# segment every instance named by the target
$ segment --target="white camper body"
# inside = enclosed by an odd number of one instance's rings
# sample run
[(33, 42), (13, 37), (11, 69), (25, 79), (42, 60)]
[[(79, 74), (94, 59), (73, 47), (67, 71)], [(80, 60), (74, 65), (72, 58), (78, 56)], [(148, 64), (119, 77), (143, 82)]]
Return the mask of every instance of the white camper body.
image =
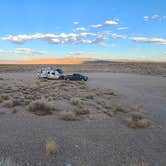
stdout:
[(58, 79), (63, 78), (64, 74), (64, 72), (60, 69), (49, 67), (45, 67), (47, 68), (42, 68), (38, 73), (38, 78), (54, 79)]

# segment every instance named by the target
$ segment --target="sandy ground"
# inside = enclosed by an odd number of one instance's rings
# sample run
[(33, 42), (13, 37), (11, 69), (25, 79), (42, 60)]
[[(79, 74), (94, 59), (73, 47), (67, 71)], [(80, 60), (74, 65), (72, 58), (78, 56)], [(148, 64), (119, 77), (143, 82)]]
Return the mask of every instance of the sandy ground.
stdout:
[(90, 78), (89, 84), (93, 86), (104, 88), (108, 88), (116, 90), (119, 93), (124, 96), (133, 103), (144, 106), (144, 110), (150, 113), (156, 117), (153, 119), (158, 119), (158, 121), (162, 124), (166, 125), (166, 119), (165, 121), (166, 113), (166, 79), (165, 77), (157, 76), (141, 75), (137, 74), (117, 73), (89, 73)]
[[(39, 165), (44, 166), (65, 166), (70, 163), (73, 166), (129, 166), (136, 161), (144, 161), (150, 166), (164, 166), (166, 162), (166, 139), (166, 124), (165, 120), (166, 114), (166, 78), (158, 76), (148, 76), (135, 74), (107, 73), (89, 73), (90, 80), (86, 83), (92, 87), (112, 89), (117, 93), (123, 96), (131, 103), (135, 105), (142, 105), (145, 111), (151, 119), (152, 124), (149, 128), (141, 129), (130, 129), (124, 125), (124, 119), (119, 116), (114, 118), (104, 119), (96, 119), (92, 120), (88, 119), (74, 122), (68, 122), (57, 119), (52, 116), (39, 117), (32, 114), (5, 114), (0, 116), (0, 157), (9, 157), (16, 161), (22, 165), (31, 165), (35, 166)], [(45, 152), (45, 142), (49, 137), (55, 138), (59, 148), (57, 156), (48, 156)], [(34, 73), (8, 73), (4, 74), (1, 74), (1, 78), (9, 79), (7, 78), (21, 79), (26, 81), (33, 80), (35, 77)]]

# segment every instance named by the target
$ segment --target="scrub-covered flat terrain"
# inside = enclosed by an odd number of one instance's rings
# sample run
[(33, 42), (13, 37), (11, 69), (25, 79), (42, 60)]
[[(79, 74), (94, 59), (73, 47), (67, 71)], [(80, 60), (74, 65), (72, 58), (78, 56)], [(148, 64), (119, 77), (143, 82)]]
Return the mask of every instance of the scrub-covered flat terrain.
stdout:
[[(166, 113), (166, 78), (159, 76), (153, 76), (133, 74), (113, 73), (89, 73), (89, 82), (78, 82), (58, 80), (37, 80), (35, 71), (23, 72), (3, 72), (0, 75), (0, 131), (1, 135), (0, 140), (0, 152), (1, 160), (6, 158), (11, 162), (21, 165), (61, 166), (69, 164), (73, 166), (111, 166), (132, 166), (142, 164), (152, 166), (164, 166), (166, 162), (166, 143), (165, 139), (166, 135), (166, 125), (165, 121)], [(53, 141), (57, 148), (56, 153), (48, 154), (47, 144), (49, 140)]]
[[(61, 68), (66, 72), (85, 72), (83, 73), (90, 72), (102, 72), (121, 73), (135, 73), (151, 75), (157, 75), (166, 76), (166, 63), (160, 63), (136, 62), (111, 62), (113, 63), (109, 63), (103, 64), (104, 63), (97, 64), (93, 63), (87, 64), (86, 63), (74, 65), (69, 64), (68, 66), (67, 64), (61, 65), (50, 65), (53, 67)], [(33, 71), (45, 66), (49, 66), (47, 65), (0, 65), (0, 72), (21, 72), (25, 71), (25, 72), (29, 71)]]

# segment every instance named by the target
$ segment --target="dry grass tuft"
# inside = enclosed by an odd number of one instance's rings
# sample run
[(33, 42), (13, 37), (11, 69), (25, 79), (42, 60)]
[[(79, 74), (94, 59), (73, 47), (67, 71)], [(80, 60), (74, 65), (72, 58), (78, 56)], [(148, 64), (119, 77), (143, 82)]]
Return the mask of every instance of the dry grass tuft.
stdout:
[(135, 121), (140, 120), (144, 118), (145, 118), (144, 114), (140, 112), (133, 112), (130, 114), (134, 122)]
[(0, 103), (4, 102), (3, 101), (3, 99), (1, 95), (0, 97)]
[(58, 149), (57, 145), (54, 140), (50, 140), (46, 142), (46, 151), (47, 155), (56, 155), (58, 151)]
[(128, 110), (127, 109), (122, 107), (123, 106), (119, 106), (117, 107), (112, 111), (115, 113), (120, 112), (124, 113), (128, 113), (130, 111)]
[(15, 106), (13, 100), (7, 100), (3, 102), (2, 105), (4, 107), (11, 108)]
[(33, 102), (28, 105), (27, 110), (30, 112), (34, 113), (34, 114), (42, 116), (52, 114), (52, 111), (54, 111), (54, 109), (51, 103), (46, 102), (48, 101), (42, 100), (37, 100)]
[(4, 159), (3, 157), (1, 160), (0, 158), (0, 166), (18, 166), (20, 165), (14, 162), (9, 158)]
[(151, 124), (150, 120), (146, 119), (144, 119), (140, 120), (137, 124), (137, 126), (140, 128), (145, 128), (150, 126)]
[(115, 116), (115, 112), (107, 110), (105, 110), (102, 112), (110, 117), (114, 117)]
[(89, 109), (85, 108), (78, 108), (74, 109), (74, 112), (78, 115), (85, 115), (90, 113)]
[(80, 119), (72, 112), (64, 112), (62, 113), (61, 114), (61, 119), (67, 121), (76, 121)]
[(9, 98), (9, 95), (5, 94), (1, 94), (1, 99), (4, 100), (9, 100), (10, 96)]
[(81, 104), (81, 102), (80, 98), (76, 97), (72, 97), (74, 98), (70, 98), (72, 99), (70, 100), (72, 105), (77, 105), (77, 106)]
[(87, 99), (94, 99), (94, 95), (92, 94), (90, 94), (84, 97)]
[(116, 96), (118, 96), (112, 91), (108, 91), (104, 92), (105, 95)]
[(133, 112), (133, 114), (132, 112), (130, 116), (127, 120), (127, 126), (131, 128), (146, 128), (150, 126), (150, 121), (147, 119), (145, 117), (142, 113), (138, 112)]

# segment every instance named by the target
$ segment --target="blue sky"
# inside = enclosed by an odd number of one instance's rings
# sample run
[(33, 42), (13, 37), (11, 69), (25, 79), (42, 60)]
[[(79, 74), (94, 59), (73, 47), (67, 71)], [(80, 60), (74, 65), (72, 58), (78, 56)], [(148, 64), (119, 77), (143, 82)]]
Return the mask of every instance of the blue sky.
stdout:
[(166, 0), (150, 0), (97, 0), (63, 0), (59, 1), (53, 0), (1, 0), (0, 9), (0, 60), (26, 60), (35, 58), (72, 57), (91, 57), (104, 58), (123, 59), (146, 60), (166, 61)]

